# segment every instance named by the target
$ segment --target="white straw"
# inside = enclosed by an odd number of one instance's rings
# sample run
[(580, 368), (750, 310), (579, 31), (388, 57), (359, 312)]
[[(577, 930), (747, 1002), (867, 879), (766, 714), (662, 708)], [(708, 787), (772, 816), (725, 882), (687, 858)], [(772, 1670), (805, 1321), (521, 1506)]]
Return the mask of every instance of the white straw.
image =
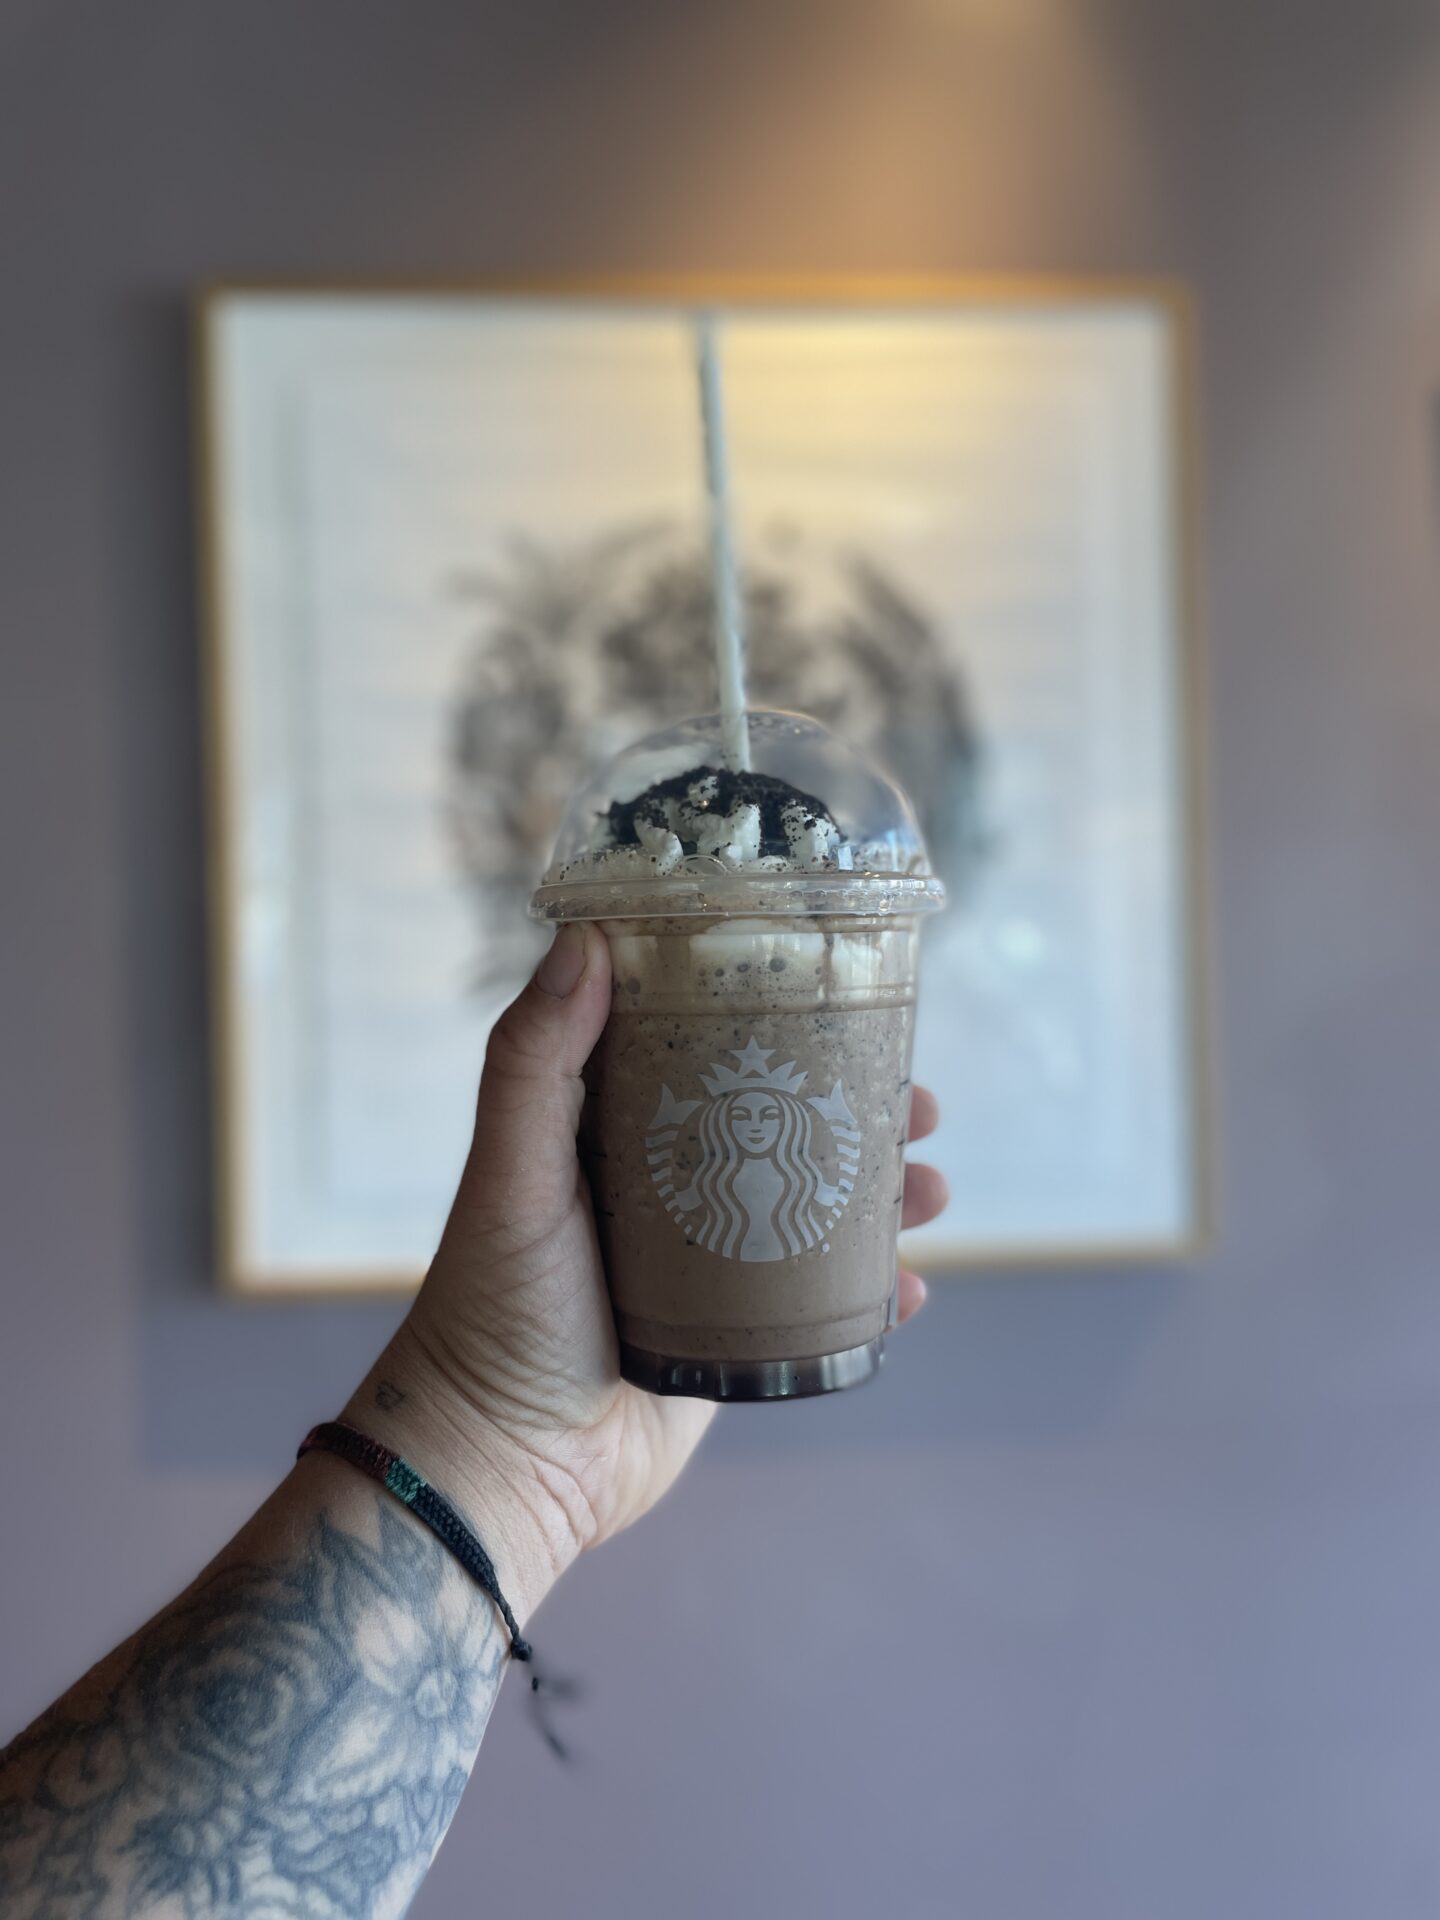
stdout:
[(745, 691), (745, 640), (744, 613), (731, 520), (731, 495), (722, 385), (714, 317), (707, 312), (697, 315), (696, 328), (715, 607), (714, 642), (722, 721), (722, 755), (728, 768), (747, 771), (751, 763)]

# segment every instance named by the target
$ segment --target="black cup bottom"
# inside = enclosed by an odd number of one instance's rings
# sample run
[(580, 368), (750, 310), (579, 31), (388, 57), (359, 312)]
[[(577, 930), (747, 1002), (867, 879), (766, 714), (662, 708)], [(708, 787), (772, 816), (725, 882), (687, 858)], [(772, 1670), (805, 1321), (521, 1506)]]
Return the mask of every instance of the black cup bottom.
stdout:
[(883, 1360), (884, 1335), (868, 1343), (836, 1353), (791, 1360), (746, 1361), (666, 1357), (620, 1343), (621, 1375), (628, 1381), (656, 1395), (697, 1398), (719, 1402), (747, 1402), (804, 1398), (841, 1390), (863, 1383), (878, 1371)]

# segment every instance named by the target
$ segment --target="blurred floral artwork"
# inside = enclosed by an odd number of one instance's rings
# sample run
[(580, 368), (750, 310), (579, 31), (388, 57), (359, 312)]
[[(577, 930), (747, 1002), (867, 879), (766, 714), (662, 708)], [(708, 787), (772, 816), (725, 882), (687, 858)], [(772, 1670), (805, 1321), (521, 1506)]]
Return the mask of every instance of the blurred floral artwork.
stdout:
[[(686, 528), (664, 524), (616, 530), (567, 550), (517, 538), (493, 573), (461, 585), (478, 608), (477, 633), (455, 703), (448, 810), (459, 860), (474, 892), (480, 933), (476, 965), (481, 977), (511, 976), (535, 946), (522, 912), (573, 789), (617, 749), (706, 702), (714, 606), (707, 560)], [(982, 847), (979, 739), (961, 664), (946, 652), (931, 620), (861, 547), (816, 553), (795, 529), (763, 531), (747, 561), (744, 581), (752, 703), (810, 712), (903, 779), (951, 897), (960, 897)]]

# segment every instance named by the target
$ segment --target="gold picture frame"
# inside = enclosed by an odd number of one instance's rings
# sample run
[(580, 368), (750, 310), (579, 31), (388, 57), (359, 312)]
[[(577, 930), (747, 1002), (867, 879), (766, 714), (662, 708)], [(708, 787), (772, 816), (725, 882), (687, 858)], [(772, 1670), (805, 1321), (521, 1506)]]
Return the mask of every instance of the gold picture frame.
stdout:
[(207, 791), (207, 884), (210, 954), (216, 1252), (219, 1277), (228, 1290), (249, 1296), (307, 1298), (408, 1292), (420, 1278), (424, 1259), (289, 1266), (258, 1254), (252, 1225), (256, 1177), (249, 1131), (241, 1121), (248, 1067), (245, 986), (239, 957), (246, 934), (240, 855), (243, 803), (237, 739), (234, 507), (222, 360), (221, 323), (239, 302), (324, 303), (484, 303), (487, 308), (708, 308), (738, 314), (786, 311), (947, 314), (959, 311), (1094, 314), (1136, 308), (1157, 316), (1166, 341), (1168, 594), (1174, 659), (1175, 743), (1168, 808), (1182, 942), (1176, 956), (1183, 1032), (1177, 1042), (1186, 1106), (1183, 1216), (1165, 1233), (1036, 1245), (937, 1239), (909, 1262), (931, 1272), (1069, 1266), (1144, 1266), (1196, 1259), (1211, 1238), (1214, 1208), (1212, 1069), (1208, 1039), (1214, 980), (1208, 954), (1206, 680), (1201, 622), (1196, 330), (1192, 301), (1182, 285), (1159, 279), (806, 276), (589, 275), (447, 281), (250, 279), (208, 285), (195, 297), (193, 374)]

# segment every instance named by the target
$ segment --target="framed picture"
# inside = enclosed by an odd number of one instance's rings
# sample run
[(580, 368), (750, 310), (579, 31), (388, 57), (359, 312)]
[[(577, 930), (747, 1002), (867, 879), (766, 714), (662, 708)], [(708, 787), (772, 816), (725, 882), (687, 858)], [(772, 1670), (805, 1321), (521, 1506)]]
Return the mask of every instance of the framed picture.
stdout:
[(1180, 1257), (1194, 1247), (1204, 1211), (1197, 641), (1191, 595), (1187, 324), (1183, 299), (1155, 285), (927, 285), (584, 285), (537, 288), (219, 288), (199, 303), (221, 1265), (231, 1285), (267, 1292), (413, 1285), (433, 1250), (465, 1151), (487, 1030), (542, 947), (524, 909), (568, 794), (588, 771), (638, 734), (715, 703), (693, 323), (699, 302), (719, 313), (754, 700), (813, 712), (896, 771), (914, 799), (953, 905), (927, 932), (916, 1066), (945, 1109), (933, 1147), (954, 1195), (947, 1215), (907, 1244), (922, 1267)]

